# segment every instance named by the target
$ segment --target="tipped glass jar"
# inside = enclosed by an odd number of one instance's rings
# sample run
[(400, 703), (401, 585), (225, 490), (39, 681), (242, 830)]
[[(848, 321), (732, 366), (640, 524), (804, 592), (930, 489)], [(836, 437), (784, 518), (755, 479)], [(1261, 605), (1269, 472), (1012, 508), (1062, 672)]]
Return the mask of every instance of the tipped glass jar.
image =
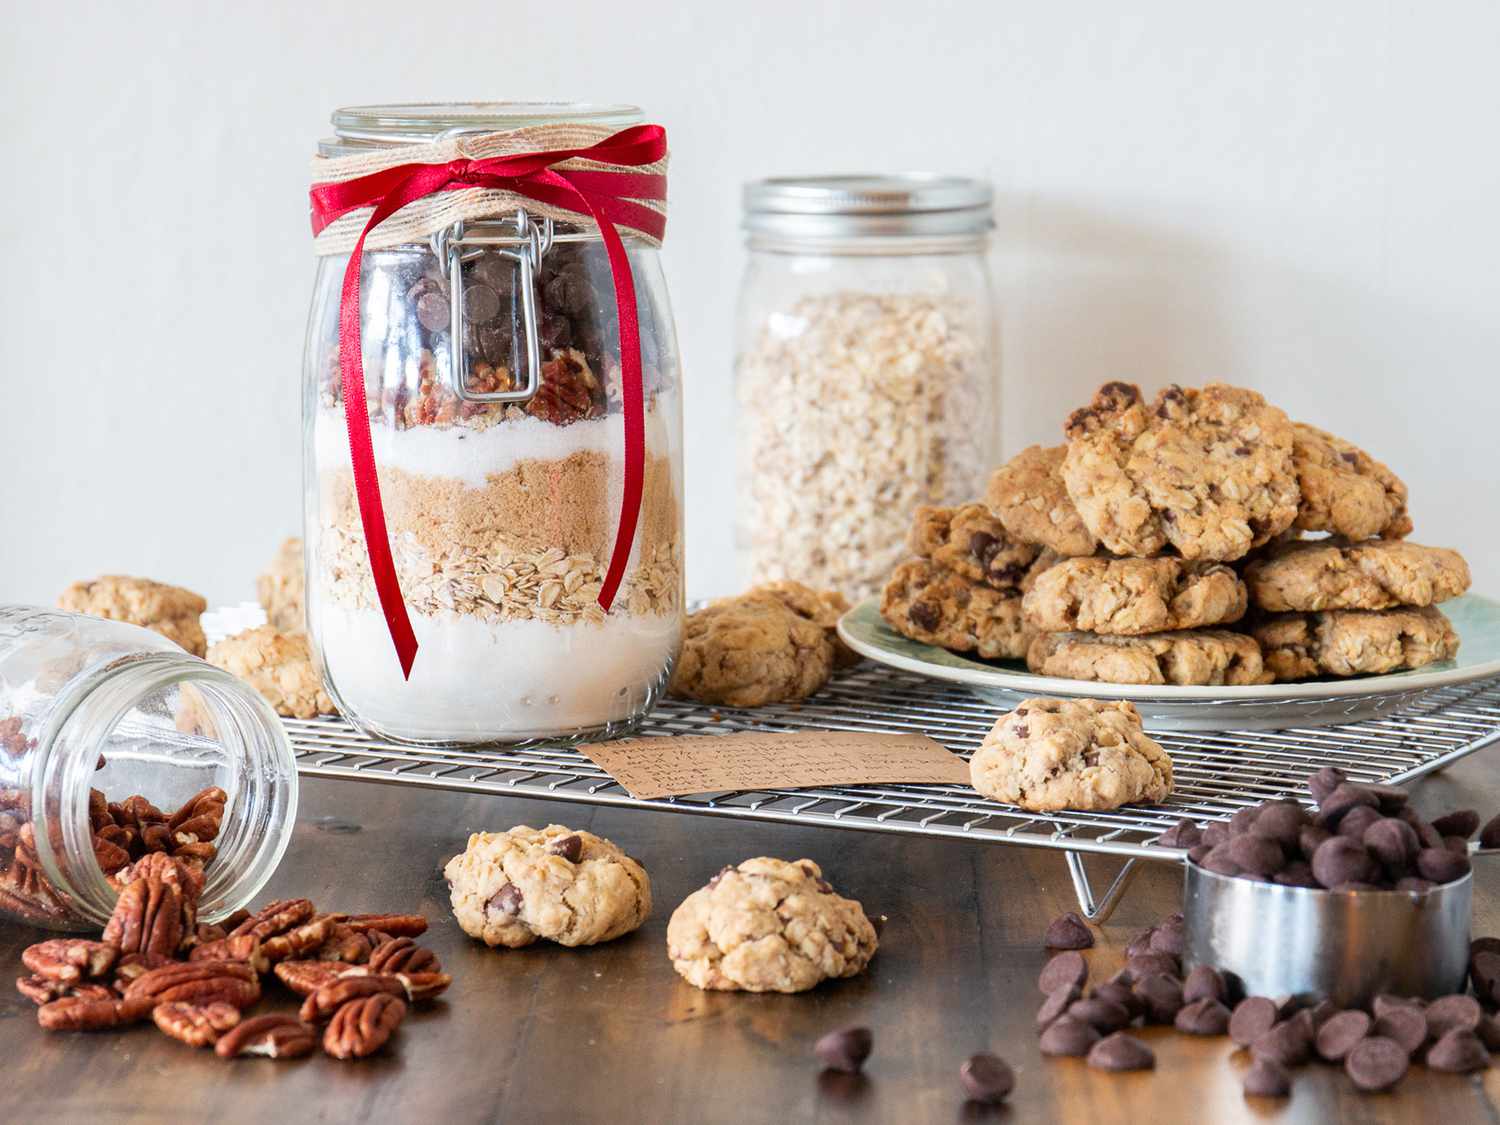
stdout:
[(108, 919), (118, 895), (113, 876), (149, 852), (165, 852), (202, 869), (205, 879), (198, 915), (211, 922), (247, 904), (273, 873), (290, 839), (296, 813), (297, 787), (294, 757), (282, 725), (265, 701), (247, 684), (191, 655), (160, 635), (129, 624), (58, 611), (0, 605), (0, 913), (44, 928), (97, 931)]
[(741, 577), (747, 584), (789, 578), (860, 599), (876, 592), (902, 557), (913, 510), (919, 505), (965, 503), (981, 496), (997, 438), (998, 371), (986, 250), (991, 222), (991, 189), (977, 180), (910, 175), (770, 179), (746, 185), (744, 200), (749, 257), (740, 293), (736, 374), (739, 483), (736, 534)]
[[(665, 684), (680, 639), (682, 615), (680, 367), (667, 293), (656, 249), (623, 233), (639, 306), (646, 436), (643, 504), (629, 567), (608, 615), (597, 604), (619, 520), (624, 460), (619, 333), (607, 250), (597, 232), (534, 220), (513, 208), (420, 242), (365, 252), (361, 268), (361, 323), (366, 400), (387, 528), (403, 600), (420, 647), (409, 679), (404, 679), (378, 602), (356, 497), (339, 370), (339, 309), (346, 254), (319, 260), (307, 344), (305, 393), (307, 601), (310, 636), (332, 696), (347, 719), (374, 735), (399, 742), (456, 745), (581, 737), (625, 731), (649, 709)], [(633, 107), (505, 104), (357, 107), (334, 113), (336, 136), (322, 143), (322, 155), (335, 157), (448, 136), (565, 123), (622, 128), (641, 120)], [(539, 361), (539, 388), (527, 402), (476, 399), (524, 387), (532, 360)]]

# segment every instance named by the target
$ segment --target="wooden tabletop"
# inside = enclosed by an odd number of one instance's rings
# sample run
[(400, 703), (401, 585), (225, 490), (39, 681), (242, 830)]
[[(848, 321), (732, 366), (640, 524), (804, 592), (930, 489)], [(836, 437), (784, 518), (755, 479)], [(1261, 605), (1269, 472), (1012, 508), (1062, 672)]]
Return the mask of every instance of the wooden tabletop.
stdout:
[[(1022, 848), (445, 793), (346, 782), (306, 781), (295, 839), (265, 897), (309, 896), (320, 908), (358, 912), (423, 910), (433, 924), (425, 939), (456, 979), (445, 999), (408, 1017), (391, 1050), (364, 1062), (243, 1060), (229, 1063), (169, 1040), (148, 1024), (120, 1034), (44, 1034), (29, 1003), (12, 992), (0, 999), (0, 1044), (8, 1121), (395, 1121), (453, 1125), (470, 1122), (935, 1121), (982, 1119), (1222, 1123), (1247, 1119), (1459, 1122), (1496, 1119), (1500, 1068), (1472, 1077), (1430, 1074), (1418, 1066), (1392, 1095), (1360, 1096), (1339, 1069), (1315, 1064), (1298, 1071), (1289, 1101), (1245, 1100), (1238, 1081), (1247, 1061), (1226, 1038), (1196, 1039), (1162, 1029), (1143, 1032), (1158, 1052), (1156, 1071), (1114, 1076), (1038, 1055), (1033, 1024), (1046, 920), (1075, 905), (1061, 855)], [(862, 976), (795, 996), (700, 992), (676, 977), (665, 955), (665, 928), (673, 907), (723, 865), (759, 854), (816, 859), (839, 890), (884, 917), (879, 954)], [(588, 829), (617, 841), (648, 866), (657, 905), (639, 932), (592, 949), (569, 950), (543, 943), (521, 951), (491, 951), (465, 937), (452, 920), (440, 868), (473, 830), (555, 822)], [(1177, 908), (1181, 876), (1169, 866), (1152, 865), (1136, 880), (1091, 956), (1097, 980), (1113, 970), (1130, 935)], [(1416, 804), (1428, 814), (1460, 806), (1500, 809), (1495, 752), (1489, 750), (1419, 784)], [(871, 1026), (876, 1044), (862, 1081), (821, 1074), (809, 1051), (820, 1033), (851, 1023)], [(966, 1103), (956, 1075), (964, 1057), (993, 1050), (1013, 1065), (1018, 1081), (1008, 1109), (994, 1112)], [(1500, 932), (1500, 889), (1493, 864), (1477, 871), (1475, 934)], [(20, 950), (43, 935), (0, 922), (0, 972), (18, 975)]]

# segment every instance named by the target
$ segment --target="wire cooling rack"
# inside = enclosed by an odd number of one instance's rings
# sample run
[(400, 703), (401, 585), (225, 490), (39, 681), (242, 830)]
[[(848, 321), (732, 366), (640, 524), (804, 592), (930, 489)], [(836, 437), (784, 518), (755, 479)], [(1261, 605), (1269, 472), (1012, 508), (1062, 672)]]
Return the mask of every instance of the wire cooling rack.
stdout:
[[(1091, 918), (1103, 921), (1125, 891), (1139, 859), (1180, 860), (1183, 853), (1151, 842), (1180, 818), (1223, 819), (1245, 806), (1281, 797), (1307, 798), (1306, 778), (1326, 765), (1336, 765), (1358, 781), (1408, 782), (1500, 740), (1500, 678), (1425, 693), (1381, 718), (1343, 725), (1268, 731), (1154, 734), (1173, 758), (1175, 791), (1168, 803), (1102, 812), (1031, 813), (985, 799), (966, 786), (903, 784), (726, 792), (647, 800), (635, 799), (587, 757), (567, 745), (472, 750), (412, 748), (372, 739), (339, 719), (286, 720), (301, 774), (314, 776), (844, 828), (1052, 848), (1064, 851), (1081, 910)], [(925, 733), (967, 759), (1001, 710), (956, 687), (868, 663), (839, 674), (825, 689), (803, 704), (736, 710), (665, 700), (643, 722), (638, 735), (722, 734), (747, 730), (818, 730)], [(1090, 854), (1120, 857), (1127, 861), (1102, 894), (1095, 895), (1083, 857)]]

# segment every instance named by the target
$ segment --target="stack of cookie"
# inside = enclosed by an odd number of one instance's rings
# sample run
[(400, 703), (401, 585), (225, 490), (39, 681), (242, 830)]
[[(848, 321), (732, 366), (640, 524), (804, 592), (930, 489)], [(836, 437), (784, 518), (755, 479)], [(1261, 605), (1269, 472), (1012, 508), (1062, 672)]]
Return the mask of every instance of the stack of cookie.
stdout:
[(1169, 386), (1148, 403), (1135, 385), (1113, 382), (1067, 419), (1063, 446), (1029, 448), (994, 473), (984, 503), (951, 510), (946, 525), (930, 510), (919, 510), (911, 547), (921, 558), (896, 569), (881, 608), (891, 627), (915, 639), (992, 658), (1024, 655), (1032, 672), (1065, 678), (1140, 684), (1240, 685), (1327, 675), (1343, 676), (1421, 666), (1454, 655), (1458, 639), (1434, 604), (1468, 588), (1468, 569), (1457, 552), (1403, 542), (1411, 527), (1405, 486), (1388, 468), (1345, 440), (1290, 419), (1254, 391), (1214, 383), (1200, 389)]

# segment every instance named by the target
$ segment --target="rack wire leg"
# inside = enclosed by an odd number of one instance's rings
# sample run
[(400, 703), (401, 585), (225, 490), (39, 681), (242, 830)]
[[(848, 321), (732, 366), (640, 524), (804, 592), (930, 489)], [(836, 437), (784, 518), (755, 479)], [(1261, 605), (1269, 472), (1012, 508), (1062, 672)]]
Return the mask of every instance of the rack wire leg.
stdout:
[(1128, 859), (1100, 898), (1096, 901), (1081, 852), (1065, 851), (1066, 862), (1081, 912), (1086, 919), (1096, 924), (1103, 924), (1113, 912), (1136, 873), (1137, 859)]

